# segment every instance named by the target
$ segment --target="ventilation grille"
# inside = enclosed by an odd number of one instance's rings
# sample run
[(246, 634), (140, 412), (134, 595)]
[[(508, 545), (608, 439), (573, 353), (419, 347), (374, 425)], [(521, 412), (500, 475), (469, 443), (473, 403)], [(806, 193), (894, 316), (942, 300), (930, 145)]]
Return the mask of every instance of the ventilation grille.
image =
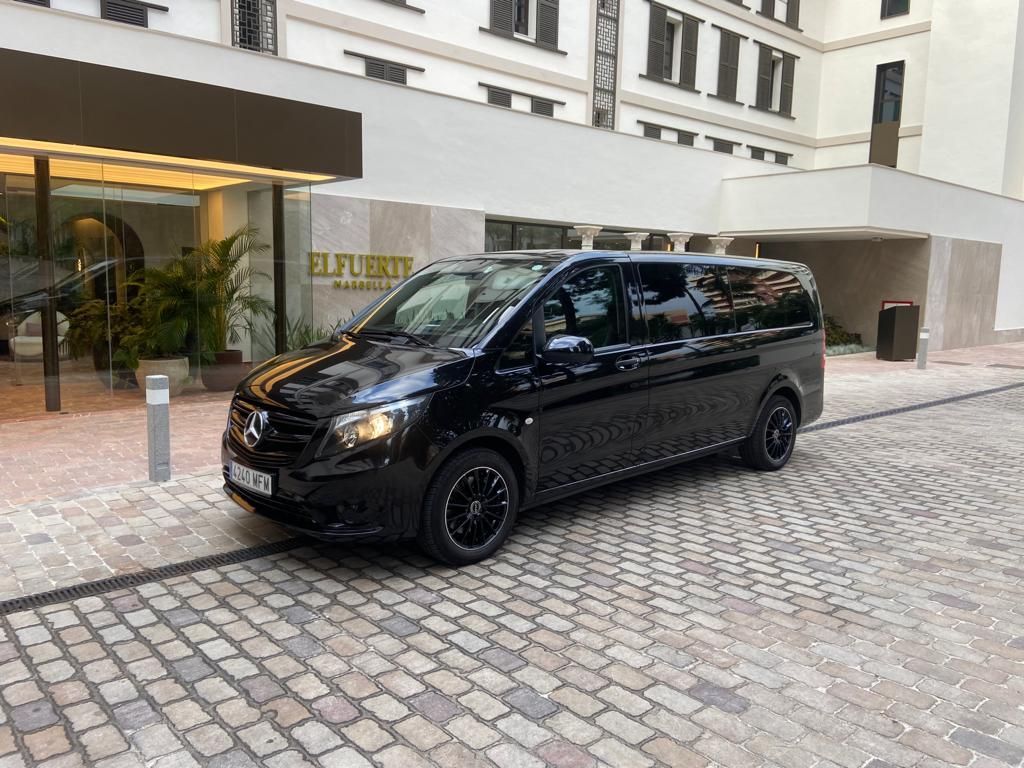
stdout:
[(489, 104), (507, 108), (511, 108), (512, 94), (508, 91), (487, 87), (487, 99)]
[(113, 21), (143, 27), (148, 27), (148, 16), (146, 7), (132, 2), (125, 2), (125, 0), (103, 0), (101, 11), (102, 18)]

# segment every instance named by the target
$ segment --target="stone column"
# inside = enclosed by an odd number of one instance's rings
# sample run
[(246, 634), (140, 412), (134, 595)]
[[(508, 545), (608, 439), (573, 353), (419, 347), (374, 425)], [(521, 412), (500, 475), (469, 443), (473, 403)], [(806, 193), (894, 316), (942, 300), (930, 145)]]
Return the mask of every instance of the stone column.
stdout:
[(624, 234), (631, 241), (631, 251), (637, 251), (642, 250), (643, 242), (650, 234), (649, 232), (628, 232)]
[(716, 236), (709, 238), (715, 255), (726, 255), (728, 246), (730, 245), (734, 238), (725, 236)]
[(573, 229), (582, 238), (582, 250), (588, 251), (593, 249), (594, 239), (601, 230), (603, 228), (599, 226), (583, 225), (574, 225)]
[(671, 239), (673, 246), (673, 251), (677, 251), (681, 252), (686, 250), (686, 247), (693, 234), (689, 232), (670, 232), (667, 236)]

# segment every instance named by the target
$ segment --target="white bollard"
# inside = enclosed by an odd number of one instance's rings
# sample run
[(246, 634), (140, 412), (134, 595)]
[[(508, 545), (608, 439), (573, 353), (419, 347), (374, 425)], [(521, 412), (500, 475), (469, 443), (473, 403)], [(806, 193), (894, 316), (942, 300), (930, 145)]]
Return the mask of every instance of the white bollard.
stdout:
[(169, 388), (168, 377), (164, 375), (151, 375), (146, 377), (146, 383), (149, 480), (153, 482), (165, 482), (171, 478), (170, 456), (169, 413)]
[(921, 328), (919, 338), (917, 357), (917, 369), (922, 370), (926, 369), (928, 348), (930, 333), (928, 328)]

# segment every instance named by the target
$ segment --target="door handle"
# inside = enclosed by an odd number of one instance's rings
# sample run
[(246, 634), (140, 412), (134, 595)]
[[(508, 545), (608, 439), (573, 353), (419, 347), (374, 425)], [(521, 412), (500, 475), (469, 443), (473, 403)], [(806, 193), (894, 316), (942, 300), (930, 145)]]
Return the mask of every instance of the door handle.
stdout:
[(638, 355), (632, 354), (628, 354), (620, 357), (615, 360), (615, 367), (621, 371), (629, 371), (637, 369), (641, 364), (641, 359)]

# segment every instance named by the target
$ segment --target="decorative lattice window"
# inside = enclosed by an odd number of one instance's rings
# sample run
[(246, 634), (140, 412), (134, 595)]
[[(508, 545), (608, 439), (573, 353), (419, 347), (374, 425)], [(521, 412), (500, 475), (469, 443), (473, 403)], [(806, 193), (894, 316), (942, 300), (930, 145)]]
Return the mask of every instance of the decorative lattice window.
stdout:
[(255, 51), (277, 54), (277, 21), (276, 0), (233, 0), (232, 7), (233, 43), (236, 47)]

